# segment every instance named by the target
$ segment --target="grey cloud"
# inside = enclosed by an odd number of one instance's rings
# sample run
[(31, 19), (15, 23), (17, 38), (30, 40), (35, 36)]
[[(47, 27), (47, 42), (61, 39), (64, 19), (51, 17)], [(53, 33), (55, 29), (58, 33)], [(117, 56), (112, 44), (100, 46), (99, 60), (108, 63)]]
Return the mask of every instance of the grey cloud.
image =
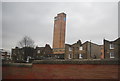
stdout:
[(117, 38), (118, 34), (118, 25), (118, 20), (117, 7), (118, 9), (117, 3), (107, 2), (93, 3), (89, 2), (90, 3), (84, 2), (77, 3), (71, 2), (65, 3), (59, 2), (61, 3), (53, 2), (20, 2), (5, 2), (2, 4), (3, 22), (3, 47), (7, 49), (9, 49), (15, 46), (18, 41), (21, 40), (24, 35), (28, 35), (29, 36), (34, 40), (36, 45), (40, 46), (44, 46), (47, 42), (48, 43), (52, 46), (53, 34), (54, 23), (54, 19), (53, 19), (57, 14), (61, 12), (65, 12), (67, 14), (67, 18), (66, 37), (66, 43), (73, 43), (80, 39), (84, 42), (87, 40), (91, 40), (96, 43), (101, 44), (102, 44), (103, 39), (104, 37), (110, 40), (113, 40)]

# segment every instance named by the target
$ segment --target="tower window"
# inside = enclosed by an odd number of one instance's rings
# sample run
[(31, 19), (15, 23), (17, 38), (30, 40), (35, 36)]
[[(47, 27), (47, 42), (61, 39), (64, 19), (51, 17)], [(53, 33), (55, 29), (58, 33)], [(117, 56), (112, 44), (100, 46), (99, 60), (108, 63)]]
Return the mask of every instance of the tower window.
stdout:
[(66, 18), (64, 16), (64, 21), (66, 21)]
[(57, 20), (59, 18), (55, 17), (54, 20)]

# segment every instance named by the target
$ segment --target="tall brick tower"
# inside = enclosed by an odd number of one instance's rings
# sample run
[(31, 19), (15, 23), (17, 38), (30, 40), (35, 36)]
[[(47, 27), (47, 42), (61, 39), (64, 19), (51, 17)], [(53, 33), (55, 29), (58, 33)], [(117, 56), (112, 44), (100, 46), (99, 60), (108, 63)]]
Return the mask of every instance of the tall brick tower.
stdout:
[(66, 23), (66, 14), (64, 13), (59, 13), (59, 15), (58, 13), (56, 17), (54, 17), (54, 30), (53, 43), (53, 53), (56, 54), (64, 54), (65, 52), (65, 37)]

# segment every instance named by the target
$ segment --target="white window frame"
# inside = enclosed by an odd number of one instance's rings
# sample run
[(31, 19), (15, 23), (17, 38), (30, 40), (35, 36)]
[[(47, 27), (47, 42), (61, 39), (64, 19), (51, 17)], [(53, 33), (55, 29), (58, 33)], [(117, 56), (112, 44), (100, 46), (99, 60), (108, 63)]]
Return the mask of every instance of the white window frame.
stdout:
[(80, 45), (79, 50), (83, 50), (83, 47), (81, 46)]
[(68, 58), (71, 59), (71, 54), (70, 55), (69, 53)]
[(114, 44), (112, 43), (110, 43), (110, 49), (114, 49)]
[(79, 59), (83, 58), (81, 53), (80, 55), (79, 53)]
[(37, 53), (40, 53), (40, 50), (38, 50)]
[[(114, 52), (111, 52), (110, 53), (110, 58), (115, 58), (114, 53)], [(112, 53), (113, 53), (113, 57), (112, 54)]]
[(69, 47), (69, 51), (72, 51), (72, 47)]

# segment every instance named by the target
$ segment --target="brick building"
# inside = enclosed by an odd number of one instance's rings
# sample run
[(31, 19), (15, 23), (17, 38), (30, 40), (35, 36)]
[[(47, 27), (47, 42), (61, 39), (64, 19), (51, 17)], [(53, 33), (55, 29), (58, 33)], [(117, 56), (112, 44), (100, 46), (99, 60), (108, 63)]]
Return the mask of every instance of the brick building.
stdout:
[(104, 59), (104, 45), (100, 45), (101, 51), (101, 57), (99, 58)]
[(21, 48), (17, 47), (13, 49), (12, 50), (12, 60), (15, 62), (25, 62), (29, 60), (27, 59), (34, 59), (34, 48), (29, 47), (25, 47)]
[(98, 45), (89, 41), (85, 41), (87, 42), (83, 43), (82, 47), (83, 45), (83, 49), (85, 49), (85, 54), (87, 55), (86, 58), (87, 59), (101, 59), (102, 52), (101, 48), (102, 50), (101, 45)]
[(120, 38), (117, 39), (113, 41), (109, 41), (105, 39), (104, 40), (104, 47), (105, 59), (118, 59), (119, 58), (120, 48)]
[(83, 48), (80, 40), (78, 40), (77, 43), (75, 43), (71, 45), (69, 44), (65, 44), (65, 59), (81, 59), (86, 58), (85, 51)]
[(13, 49), (12, 50), (12, 60), (15, 62), (27, 62), (29, 60), (37, 60), (44, 59), (48, 57), (52, 54), (53, 54), (52, 49), (50, 46), (51, 45), (46, 44), (45, 47), (35, 47), (37, 48), (25, 47), (21, 48), (17, 47)]
[(53, 53), (57, 55), (54, 55), (59, 57), (57, 58), (62, 57), (63, 57), (63, 56), (65, 52), (65, 37), (66, 23), (66, 14), (64, 13), (59, 13), (59, 15), (58, 13), (56, 17), (54, 17), (54, 28), (53, 41)]
[(35, 50), (35, 59), (44, 59), (48, 57), (52, 54), (53, 54), (52, 47), (51, 49), (50, 45), (46, 44), (45, 47), (36, 47)]
[(102, 55), (104, 55), (103, 49), (104, 51), (103, 46), (104, 45), (98, 45), (94, 43), (87, 41), (82, 44), (80, 40), (78, 40), (77, 43), (71, 44), (73, 45), (67, 44), (65, 44), (65, 59), (101, 59)]
[(4, 49), (0, 49), (0, 53), (2, 61), (3, 60), (7, 60), (12, 59), (9, 57), (11, 57), (9, 53), (5, 50)]

